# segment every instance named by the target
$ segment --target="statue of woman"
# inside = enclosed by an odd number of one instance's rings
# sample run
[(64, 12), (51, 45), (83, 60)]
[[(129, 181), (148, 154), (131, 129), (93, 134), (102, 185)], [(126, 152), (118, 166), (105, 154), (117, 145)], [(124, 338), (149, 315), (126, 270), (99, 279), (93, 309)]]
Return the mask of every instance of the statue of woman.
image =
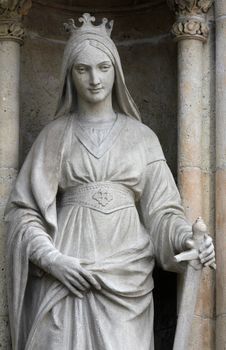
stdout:
[[(111, 23), (104, 22), (98, 26), (91, 24), (95, 19), (86, 13), (80, 20), (84, 23), (78, 29), (72, 21), (69, 26), (72, 33), (64, 53), (60, 96), (55, 120), (43, 129), (33, 146), (21, 170), (7, 208), (7, 220), (9, 224), (8, 247), (8, 292), (10, 321), (13, 350), (153, 350), (153, 306), (152, 293), (153, 285), (152, 274), (155, 258), (164, 269), (178, 270), (178, 266), (173, 260), (174, 255), (188, 248), (191, 243), (191, 227), (185, 219), (178, 191), (166, 162), (157, 137), (150, 129), (141, 123), (139, 113), (126, 87), (117, 49), (110, 37)], [(206, 238), (200, 257), (202, 263), (209, 266), (214, 260), (214, 251), (211, 238)]]

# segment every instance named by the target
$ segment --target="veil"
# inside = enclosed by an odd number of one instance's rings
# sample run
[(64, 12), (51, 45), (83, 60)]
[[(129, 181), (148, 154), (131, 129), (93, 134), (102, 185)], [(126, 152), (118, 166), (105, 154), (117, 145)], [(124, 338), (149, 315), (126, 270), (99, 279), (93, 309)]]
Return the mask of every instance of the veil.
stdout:
[(76, 110), (77, 98), (77, 92), (74, 86), (72, 79), (71, 71), (75, 60), (79, 52), (88, 44), (102, 51), (109, 57), (113, 64), (115, 69), (115, 79), (113, 95), (113, 107), (119, 112), (125, 114), (138, 120), (142, 120), (137, 107), (127, 88), (118, 51), (114, 43), (110, 37), (102, 35), (91, 30), (75, 35), (72, 34), (66, 45), (64, 53), (60, 83), (60, 89), (56, 112), (56, 118), (72, 112)]

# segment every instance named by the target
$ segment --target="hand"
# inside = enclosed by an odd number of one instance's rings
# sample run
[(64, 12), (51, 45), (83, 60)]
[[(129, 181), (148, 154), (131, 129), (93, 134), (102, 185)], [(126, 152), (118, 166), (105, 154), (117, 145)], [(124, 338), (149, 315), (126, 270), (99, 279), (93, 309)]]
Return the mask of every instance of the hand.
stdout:
[(52, 275), (57, 279), (63, 283), (69, 290), (71, 292), (79, 298), (83, 298), (83, 293), (93, 287), (98, 290), (102, 289), (101, 288), (100, 284), (96, 281), (92, 274), (82, 267), (77, 259), (72, 257), (61, 254), (59, 254), (51, 264), (50, 270)]
[(215, 263), (215, 249), (213, 244), (212, 239), (209, 235), (205, 235), (205, 238), (203, 243), (199, 249), (200, 254), (199, 255), (201, 262), (204, 266), (209, 266), (214, 263)]
[(197, 253), (200, 260), (201, 264), (205, 266), (209, 266), (213, 264), (215, 264), (215, 251), (212, 239), (209, 235), (205, 234), (203, 243), (198, 247), (197, 248), (196, 243), (192, 238), (188, 238), (185, 242), (185, 245), (187, 249), (195, 249), (195, 247), (198, 251)]

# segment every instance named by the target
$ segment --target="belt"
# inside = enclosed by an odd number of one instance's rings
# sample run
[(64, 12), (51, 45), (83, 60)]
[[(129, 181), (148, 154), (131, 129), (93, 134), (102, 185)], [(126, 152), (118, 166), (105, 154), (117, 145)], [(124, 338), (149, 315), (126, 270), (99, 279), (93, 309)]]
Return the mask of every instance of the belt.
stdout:
[(110, 182), (93, 182), (95, 183), (86, 184), (68, 188), (63, 194), (61, 200), (61, 206), (73, 205), (77, 205), (90, 208), (104, 213), (111, 213), (118, 210), (126, 208), (135, 206), (134, 200), (134, 196), (133, 192), (129, 189), (122, 185)]

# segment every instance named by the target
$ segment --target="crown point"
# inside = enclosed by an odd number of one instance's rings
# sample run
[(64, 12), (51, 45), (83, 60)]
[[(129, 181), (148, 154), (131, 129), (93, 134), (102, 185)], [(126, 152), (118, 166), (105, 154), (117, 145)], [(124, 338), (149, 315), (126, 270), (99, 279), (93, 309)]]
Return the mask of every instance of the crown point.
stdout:
[(81, 18), (80, 16), (78, 19), (80, 23), (87, 23), (88, 25), (88, 23), (92, 24), (90, 23), (95, 22), (95, 17), (90, 15), (89, 13), (84, 13)]
[(66, 32), (73, 33), (77, 28), (75, 24), (74, 19), (69, 19), (66, 21), (68, 22), (63, 24), (64, 28), (66, 31)]
[(74, 19), (69, 19), (64, 25), (65, 30), (71, 34), (74, 34), (79, 35), (79, 33), (90, 32), (101, 34), (102, 36), (106, 36), (110, 37), (113, 27), (114, 20), (108, 21), (108, 19), (103, 17), (101, 25), (97, 25), (92, 23), (96, 20), (94, 16), (92, 16), (88, 13), (84, 13), (81, 17), (78, 18), (78, 21), (83, 24), (79, 27), (78, 28), (75, 24)]

